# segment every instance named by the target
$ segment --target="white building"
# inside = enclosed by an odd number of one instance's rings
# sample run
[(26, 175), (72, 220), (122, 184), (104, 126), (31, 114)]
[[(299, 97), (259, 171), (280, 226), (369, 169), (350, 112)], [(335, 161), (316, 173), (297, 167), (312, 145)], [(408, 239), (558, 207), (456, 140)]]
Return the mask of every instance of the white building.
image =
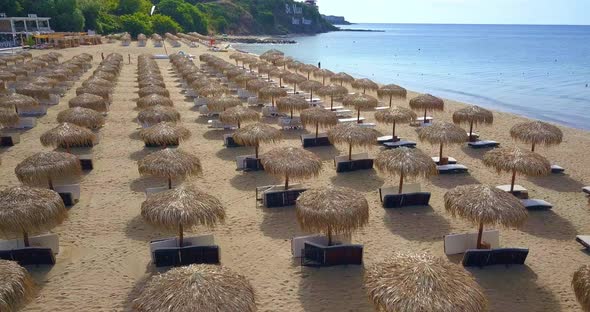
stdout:
[(42, 34), (51, 33), (55, 32), (51, 29), (49, 21), (51, 19), (47, 17), (39, 17), (35, 14), (29, 14), (28, 17), (7, 17), (5, 13), (0, 13), (0, 37), (0, 41), (11, 41), (15, 44), (18, 37), (29, 37), (35, 34)]

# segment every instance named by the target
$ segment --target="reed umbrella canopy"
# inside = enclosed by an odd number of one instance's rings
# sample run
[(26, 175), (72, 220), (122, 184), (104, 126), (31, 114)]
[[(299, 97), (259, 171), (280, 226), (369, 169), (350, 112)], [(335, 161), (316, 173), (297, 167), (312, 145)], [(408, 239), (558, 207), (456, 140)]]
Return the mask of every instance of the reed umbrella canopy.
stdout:
[(210, 98), (207, 102), (207, 106), (209, 110), (217, 112), (221, 112), (233, 107), (239, 106), (243, 105), (240, 99), (236, 97), (226, 96), (219, 96), (221, 97), (216, 97)]
[(392, 125), (392, 137), (394, 141), (397, 141), (396, 130), (396, 123), (410, 123), (417, 118), (417, 114), (411, 110), (403, 107), (395, 106), (390, 106), (390, 108), (384, 110), (380, 110), (375, 113), (375, 119), (379, 122)]
[(43, 146), (65, 147), (67, 153), (70, 153), (70, 147), (74, 146), (92, 146), (94, 141), (96, 140), (96, 135), (89, 129), (68, 123), (62, 123), (54, 128), (47, 131), (39, 137)]
[(510, 134), (513, 139), (533, 145), (531, 151), (534, 152), (537, 144), (546, 146), (557, 145), (561, 143), (563, 139), (563, 132), (558, 127), (548, 123), (540, 121), (534, 121), (530, 122), (526, 122), (520, 123), (512, 127), (510, 131)]
[(369, 205), (364, 195), (357, 191), (349, 188), (339, 187), (329, 187), (308, 190), (303, 193), (297, 198), (296, 205), (296, 214), (297, 220), (301, 228), (306, 231), (324, 233), (328, 236), (328, 245), (332, 246), (332, 236), (342, 234), (350, 234), (354, 231), (363, 227), (368, 223), (369, 215)]
[(88, 93), (84, 93), (72, 98), (69, 102), (69, 107), (72, 108), (77, 107), (81, 107), (85, 108), (92, 109), (99, 112), (108, 112), (108, 104), (106, 100), (102, 97), (98, 95)]
[(219, 114), (219, 118), (221, 122), (231, 124), (237, 124), (238, 129), (240, 129), (243, 122), (250, 121), (258, 121), (260, 118), (260, 114), (256, 111), (246, 107), (240, 105), (238, 106), (232, 107), (224, 111)]
[(365, 285), (370, 299), (374, 304), (377, 310), (385, 312), (396, 312), (400, 311), (413, 312), (427, 311), (432, 312), (449, 312), (453, 311), (472, 312), (483, 312), (488, 310), (488, 303), (483, 291), (471, 274), (459, 265), (448, 262), (448, 260), (426, 254), (405, 254), (397, 253), (382, 263), (377, 264), (367, 270), (365, 274)]
[(321, 171), (322, 165), (322, 161), (318, 156), (311, 152), (301, 148), (291, 147), (279, 147), (271, 150), (262, 156), (261, 162), (266, 172), (272, 175), (286, 178), (285, 179), (285, 190), (287, 190), (289, 186), (289, 178), (302, 179), (307, 179), (318, 176)]
[(331, 85), (324, 86), (320, 88), (317, 90), (317, 94), (321, 96), (329, 96), (330, 98), (330, 109), (333, 110), (333, 105), (335, 96), (336, 97), (340, 97), (344, 96), (348, 94), (348, 89), (342, 86), (343, 85), (329, 84)]
[(209, 83), (201, 87), (196, 90), (199, 96), (202, 97), (210, 97), (221, 96), (229, 93), (229, 89), (218, 83)]
[(170, 97), (169, 91), (165, 88), (158, 86), (154, 85), (150, 85), (142, 88), (138, 90), (139, 97), (143, 97), (152, 94), (158, 94), (165, 97)]
[(204, 311), (247, 312), (256, 312), (256, 308), (254, 288), (246, 278), (222, 266), (202, 264), (192, 264), (192, 265), (174, 268), (165, 273), (154, 276), (143, 289), (139, 296), (134, 301), (134, 310), (140, 312), (165, 311), (185, 312)]
[(323, 84), (317, 81), (313, 80), (306, 80), (308, 81), (304, 81), (299, 84), (301, 90), (308, 91), (310, 92), (310, 101), (314, 100), (313, 99), (313, 93), (323, 87)]
[(177, 125), (173, 123), (163, 122), (157, 124), (141, 130), (140, 135), (142, 139), (146, 145), (154, 145), (167, 147), (168, 146), (174, 146), (178, 145), (182, 141), (188, 139), (191, 135), (190, 131), (186, 128), (182, 126)]
[(293, 111), (301, 111), (307, 108), (309, 108), (309, 104), (303, 96), (297, 95), (291, 95), (285, 97), (279, 98), (276, 103), (277, 105), (277, 109), (282, 112), (290, 112), (290, 118), (293, 119)]
[(168, 97), (163, 96), (159, 94), (150, 94), (145, 96), (138, 99), (136, 104), (138, 108), (143, 109), (144, 109), (158, 105), (171, 107), (174, 105), (172, 100)]
[(500, 225), (504, 227), (517, 227), (523, 224), (526, 219), (528, 214), (526, 209), (519, 199), (512, 195), (497, 188), (485, 185), (477, 184), (479, 185), (461, 185), (445, 193), (444, 197), (445, 203), (445, 208), (453, 217), (458, 216), (471, 222), (479, 226), (477, 245), (478, 249), (483, 248), (482, 239), (482, 234), (485, 226), (491, 226)]
[(363, 109), (368, 109), (372, 108), (377, 107), (378, 103), (377, 99), (369, 95), (365, 94), (359, 94), (355, 93), (355, 94), (348, 95), (344, 97), (342, 103), (347, 106), (354, 106), (357, 111), (357, 123), (361, 123), (360, 116), (360, 111)]
[(38, 107), (40, 103), (34, 98), (16, 93), (12, 93), (4, 96), (0, 96), (0, 108), (12, 110), (18, 114), (20, 110)]
[(258, 90), (259, 95), (264, 99), (266, 99), (270, 98), (271, 100), (271, 104), (274, 108), (275, 103), (275, 99), (287, 96), (287, 92), (284, 88), (273, 86), (266, 86)]
[(100, 113), (94, 110), (86, 108), (80, 107), (74, 107), (61, 111), (57, 116), (57, 121), (61, 123), (68, 123), (83, 127), (90, 129), (99, 129), (105, 124), (105, 120), (104, 116)]
[(517, 173), (529, 176), (544, 176), (550, 174), (551, 170), (551, 166), (548, 160), (539, 154), (517, 148), (498, 148), (490, 151), (485, 154), (483, 160), (484, 165), (494, 168), (499, 173), (504, 172), (508, 172), (512, 173), (511, 187), (510, 192), (514, 191), (514, 186), (516, 175)]
[(25, 248), (29, 246), (28, 234), (46, 232), (63, 222), (67, 216), (67, 211), (63, 202), (59, 194), (54, 191), (46, 189), (26, 186), (25, 185), (6, 188), (0, 191), (0, 232), (7, 236), (15, 235), (24, 237)]
[(0, 311), (17, 311), (25, 303), (33, 297), (35, 286), (33, 280), (26, 269), (22, 267), (15, 261), (4, 260), (0, 260)]
[(138, 167), (139, 173), (143, 176), (148, 175), (166, 178), (168, 181), (168, 188), (172, 189), (172, 179), (177, 178), (184, 178), (188, 176), (199, 175), (202, 173), (202, 167), (200, 159), (193, 155), (178, 149), (173, 149), (167, 148), (148, 155), (138, 162)]
[(304, 126), (312, 125), (315, 126), (315, 136), (317, 140), (319, 133), (319, 127), (330, 127), (335, 126), (338, 122), (338, 118), (336, 113), (330, 110), (327, 110), (320, 107), (314, 107), (303, 110), (300, 114), (301, 122)]
[(381, 98), (389, 97), (389, 107), (392, 107), (393, 101), (394, 98), (401, 99), (406, 99), (407, 94), (407, 90), (404, 88), (400, 86), (393, 84), (389, 84), (387, 85), (381, 86), (377, 91), (378, 96)]
[(488, 124), (488, 125), (493, 123), (493, 112), (489, 110), (482, 108), (478, 106), (473, 105), (458, 110), (454, 112), (452, 117), (454, 123), (459, 124), (464, 123), (469, 125), (469, 140), (472, 141), (474, 140), (473, 131), (473, 126), (480, 124)]
[(180, 119), (180, 114), (177, 110), (172, 107), (157, 105), (156, 106), (150, 107), (139, 112), (137, 119), (139, 123), (144, 124), (149, 126), (163, 122), (178, 122)]
[(310, 64), (303, 64), (297, 69), (300, 71), (307, 74), (306, 80), (310, 80), (311, 73), (312, 73), (319, 69), (317, 67)]
[(427, 178), (438, 174), (437, 167), (430, 157), (420, 150), (418, 149), (403, 147), (381, 151), (378, 155), (375, 161), (375, 165), (379, 171), (392, 175), (399, 175), (400, 177), (398, 193), (402, 194), (404, 178), (407, 177), (422, 177)]
[(426, 141), (434, 145), (439, 143), (440, 147), (439, 154), (439, 158), (440, 164), (445, 164), (445, 160), (443, 160), (443, 146), (446, 144), (460, 144), (468, 141), (468, 137), (465, 131), (460, 127), (452, 123), (446, 122), (435, 122), (430, 126), (421, 128), (418, 134), (420, 141)]
[(0, 125), (11, 126), (11, 125), (15, 125), (19, 123), (20, 117), (17, 112), (11, 109), (7, 109), (2, 107), (0, 107)]
[(18, 164), (15, 169), (15, 173), (20, 182), (24, 184), (29, 185), (48, 183), (49, 189), (53, 190), (53, 179), (57, 177), (68, 176), (74, 175), (78, 177), (81, 173), (81, 167), (78, 157), (72, 154), (54, 151), (50, 151), (46, 152), (39, 152), (25, 159)]
[(358, 124), (352, 123), (341, 123), (328, 130), (328, 138), (332, 144), (347, 144), (349, 147), (349, 160), (352, 160), (352, 146), (363, 146), (367, 147), (375, 144), (379, 133), (374, 129), (359, 126)]
[(176, 188), (150, 195), (142, 204), (141, 209), (141, 216), (149, 223), (165, 230), (178, 231), (179, 243), (179, 247), (183, 247), (183, 231), (200, 225), (204, 225), (211, 228), (217, 224), (225, 220), (225, 208), (217, 198), (202, 191), (193, 185), (188, 183), (184, 183)]
[(251, 146), (255, 147), (255, 157), (258, 158), (259, 154), (259, 149), (260, 143), (264, 143), (277, 142), (281, 140), (282, 136), (280, 130), (269, 125), (261, 123), (254, 123), (243, 127), (237, 130), (233, 133), (232, 137), (238, 144), (246, 146)]
[(582, 307), (583, 311), (587, 312), (590, 311), (590, 265), (585, 265), (581, 267), (574, 273), (572, 281), (572, 286), (573, 286), (577, 301), (579, 302)]
[(326, 83), (326, 79), (331, 77), (335, 74), (331, 71), (327, 69), (318, 69), (314, 71), (313, 75), (316, 77), (321, 77), (322, 79), (322, 85), (325, 85)]
[(334, 75), (330, 78), (331, 81), (336, 82), (340, 82), (341, 87), (345, 82), (348, 83), (355, 81), (354, 77), (351, 76), (343, 72), (341, 72)]
[(366, 92), (366, 90), (377, 90), (379, 89), (379, 85), (371, 80), (366, 78), (361, 78), (363, 79), (356, 79), (350, 83), (353, 88), (360, 89), (362, 89), (364, 95)]
[(297, 85), (307, 80), (304, 76), (297, 74), (289, 74), (284, 77), (283, 80), (288, 83), (293, 84), (294, 88), (294, 93), (297, 93)]
[(424, 120), (426, 123), (427, 112), (428, 110), (435, 111), (444, 111), (444, 101), (439, 98), (429, 94), (423, 94), (411, 99), (409, 103), (410, 108), (414, 110), (424, 110)]

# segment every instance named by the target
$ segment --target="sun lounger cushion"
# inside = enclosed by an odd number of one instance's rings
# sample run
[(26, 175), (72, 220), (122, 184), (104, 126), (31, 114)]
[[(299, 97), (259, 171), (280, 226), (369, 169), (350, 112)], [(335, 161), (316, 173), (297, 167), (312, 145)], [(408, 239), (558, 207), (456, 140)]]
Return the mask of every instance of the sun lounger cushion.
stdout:
[[(462, 254), (466, 251), (470, 249), (477, 249), (477, 241), (478, 233), (464, 233), (462, 234), (450, 234), (444, 236), (444, 251), (446, 255)], [(488, 230), (482, 232), (482, 241), (488, 244), (490, 248), (500, 248), (500, 234), (498, 230)]]
[(63, 201), (65, 206), (73, 206), (75, 203), (73, 198), (72, 193), (58, 193), (62, 199)]
[(179, 249), (180, 253), (180, 265), (201, 264), (220, 264), (220, 255), (218, 246), (190, 246), (188, 247), (183, 247)]
[(552, 204), (540, 199), (522, 199), (521, 201), (527, 210), (547, 210), (553, 208)]
[(237, 144), (231, 135), (230, 135), (224, 138), (224, 145), (229, 148), (239, 147), (242, 145)]
[(576, 237), (576, 241), (582, 245), (587, 249), (590, 250), (590, 235), (577, 235)]
[(455, 174), (466, 173), (468, 172), (468, 168), (466, 166), (458, 164), (449, 164), (447, 165), (438, 165), (437, 168), (439, 172), (439, 174)]
[(28, 248), (15, 249), (11, 251), (12, 260), (17, 262), (21, 265), (54, 265), (56, 262), (55, 257), (51, 249), (47, 248), (27, 247)]
[(11, 250), (0, 250), (0, 259), (5, 260), (13, 260)]
[(555, 174), (564, 173), (565, 169), (562, 167), (558, 165), (551, 165), (551, 172)]
[(17, 133), (3, 133), (1, 137), (0, 138), (0, 146), (6, 146), (8, 147), (13, 146), (18, 143), (20, 142), (20, 135)]
[(402, 140), (398, 140), (400, 141), (392, 142), (387, 142), (383, 143), (384, 146), (388, 148), (395, 148), (402, 147), (415, 148), (417, 144), (415, 143), (417, 142)]
[(431, 197), (431, 193), (427, 192), (418, 192), (414, 193), (392, 194), (383, 196), (383, 201), (382, 203), (384, 208), (397, 208), (413, 206), (427, 206)]
[(291, 206), (295, 205), (296, 201), (300, 194), (304, 192), (307, 189), (290, 189), (286, 191), (280, 191), (266, 192), (263, 194), (264, 198), (263, 200), (265, 207), (270, 208)]
[(309, 242), (322, 245), (327, 245), (328, 241), (327, 237), (323, 235), (319, 235), (310, 235), (292, 238), (291, 243), (291, 250), (293, 257), (298, 258), (302, 256), (305, 242)]
[(255, 171), (264, 170), (261, 162), (260, 159), (252, 158), (246, 158), (244, 161), (244, 170), (253, 171)]
[(470, 249), (466, 251), (462, 262), (464, 266), (469, 267), (475, 266), (482, 267), (492, 265), (511, 265), (515, 264), (522, 265), (525, 261), (529, 251), (528, 249), (516, 248), (501, 248), (497, 249)]
[(499, 143), (495, 141), (485, 140), (480, 140), (473, 142), (469, 142), (468, 145), (469, 147), (477, 149), (480, 148), (490, 148), (497, 147), (500, 145)]
[(153, 257), (154, 265), (157, 267), (174, 266), (178, 266), (180, 263), (180, 256), (179, 249), (175, 247), (163, 249), (158, 249), (153, 252)]
[[(145, 143), (145, 147), (152, 148), (159, 147), (163, 147), (163, 145), (157, 144)], [(178, 143), (180, 142), (176, 141), (170, 144), (166, 145), (166, 147), (176, 147), (180, 144)]]
[(327, 136), (321, 136), (317, 138), (313, 137), (309, 138), (310, 137), (302, 137), (302, 144), (304, 148), (310, 147), (323, 146), (330, 146), (332, 145)]
[(582, 190), (583, 192), (590, 195), (590, 186), (586, 186), (588, 187), (583, 187)]
[(309, 242), (305, 242), (302, 260), (302, 264), (308, 266), (323, 266), (346, 265), (362, 265), (363, 247), (362, 245), (341, 244), (341, 245), (326, 246)]
[[(447, 159), (447, 164), (457, 164), (457, 160), (455, 158), (451, 157), (446, 157)], [(439, 164), (439, 158), (437, 155), (436, 157), (432, 157), (432, 159), (438, 166)], [(443, 159), (445, 158), (444, 156)]]
[(368, 170), (373, 168), (373, 159), (358, 159), (360, 160), (344, 161), (338, 162), (336, 165), (336, 172), (349, 172), (359, 170)]

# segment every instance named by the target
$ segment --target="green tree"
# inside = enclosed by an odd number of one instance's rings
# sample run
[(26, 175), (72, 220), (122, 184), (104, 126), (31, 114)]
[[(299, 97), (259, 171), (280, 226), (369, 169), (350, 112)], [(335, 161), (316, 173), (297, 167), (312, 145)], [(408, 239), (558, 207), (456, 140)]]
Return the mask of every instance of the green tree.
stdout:
[(169, 32), (174, 34), (178, 32), (183, 32), (182, 27), (169, 16), (158, 14), (156, 14), (151, 17), (152, 24), (152, 28), (153, 32), (160, 34), (165, 34), (163, 33)]
[(120, 16), (120, 20), (122, 28), (122, 30), (130, 33), (132, 37), (137, 37), (138, 34), (142, 33), (146, 35), (152, 34), (152, 25), (150, 19), (148, 15), (144, 13), (136, 13), (131, 15), (124, 15)]
[(148, 0), (120, 0), (117, 10), (118, 13), (123, 15), (128, 14), (141, 13), (148, 14), (153, 4)]
[(207, 22), (201, 11), (196, 7), (182, 0), (162, 0), (157, 6), (156, 11), (161, 14), (169, 16), (179, 24), (186, 31), (191, 32), (193, 31), (201, 33), (207, 33)]
[(56, 0), (54, 3), (54, 8), (57, 13), (52, 19), (52, 25), (56, 31), (71, 31), (75, 32), (82, 31), (84, 26), (84, 16), (79, 8), (76, 0)]
[(122, 28), (119, 17), (114, 15), (109, 14), (101, 10), (97, 19), (97, 32), (104, 34), (110, 34), (120, 32), (122, 31)]
[(80, 0), (79, 5), (85, 20), (84, 29), (87, 30), (94, 30), (98, 31), (98, 19), (100, 12), (103, 8), (100, 0)]
[(23, 11), (23, 7), (20, 2), (19, 0), (2, 0), (4, 1), (0, 1), (0, 12), (2, 12), (6, 13), (8, 17), (15, 16), (21, 16), (24, 14)]

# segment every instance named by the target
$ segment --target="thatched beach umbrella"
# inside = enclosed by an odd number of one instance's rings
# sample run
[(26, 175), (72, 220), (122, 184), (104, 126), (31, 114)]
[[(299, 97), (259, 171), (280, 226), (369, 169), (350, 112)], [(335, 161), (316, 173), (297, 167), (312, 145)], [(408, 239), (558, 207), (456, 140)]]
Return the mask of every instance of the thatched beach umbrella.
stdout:
[(527, 210), (519, 199), (497, 188), (485, 185), (479, 184), (477, 185), (461, 185), (445, 193), (444, 197), (445, 203), (445, 209), (454, 216), (459, 216), (478, 225), (479, 229), (477, 243), (477, 249), (482, 249), (482, 235), (485, 225), (490, 226), (500, 225), (506, 227), (517, 227), (523, 224), (527, 217)]
[(138, 83), (138, 87), (141, 88), (152, 86), (157, 86), (162, 88), (166, 88), (166, 84), (161, 80), (157, 78), (151, 77), (153, 78), (144, 79), (139, 81)]
[(223, 96), (219, 97), (215, 97), (211, 98), (207, 101), (207, 105), (208, 109), (214, 111), (218, 112), (220, 111), (224, 111), (229, 108), (242, 105), (242, 101), (238, 98), (236, 97), (226, 96)]
[(0, 107), (0, 125), (8, 126), (17, 125), (20, 119), (18, 113), (11, 109), (7, 109), (2, 107)]
[(576, 297), (582, 308), (586, 312), (590, 311), (590, 265), (584, 265), (577, 270), (573, 275), (572, 284)]
[(369, 205), (364, 195), (357, 191), (349, 188), (333, 187), (311, 189), (304, 192), (297, 198), (296, 205), (296, 212), (297, 220), (301, 228), (306, 231), (325, 233), (328, 238), (328, 246), (332, 246), (332, 236), (342, 234), (350, 234), (354, 231), (364, 226), (368, 223), (369, 215)]
[(240, 105), (238, 106), (232, 107), (220, 113), (219, 118), (222, 122), (230, 124), (237, 124), (238, 129), (242, 128), (241, 127), (241, 123), (247, 121), (258, 121), (260, 118), (260, 114), (256, 111), (246, 107)]
[(277, 101), (277, 109), (282, 112), (290, 112), (290, 117), (292, 120), (294, 111), (300, 111), (309, 108), (309, 104), (303, 96), (297, 95), (290, 95), (290, 96), (279, 98)]
[(369, 297), (379, 311), (388, 312), (421, 312), (425, 311), (434, 312), (449, 312), (453, 311), (472, 312), (483, 312), (488, 310), (488, 303), (483, 291), (472, 275), (461, 266), (440, 257), (435, 257), (425, 254), (398, 254), (388, 258), (385, 262), (377, 264), (367, 270), (365, 274), (365, 284)]
[(314, 77), (321, 77), (322, 79), (322, 85), (325, 85), (326, 83), (326, 78), (330, 78), (330, 77), (334, 76), (334, 73), (331, 71), (327, 69), (318, 69), (313, 72)]
[(375, 113), (375, 119), (379, 122), (388, 124), (392, 124), (392, 136), (394, 140), (398, 139), (395, 133), (396, 123), (409, 123), (416, 119), (417, 117), (416, 113), (409, 109), (397, 106), (393, 106), (388, 109), (380, 110)]
[(215, 265), (194, 264), (187, 266), (174, 268), (162, 274), (154, 276), (134, 301), (134, 310), (141, 312), (167, 311), (182, 312), (206, 311), (231, 312), (256, 312), (254, 288), (246, 278), (224, 267)]
[(518, 173), (530, 176), (541, 176), (548, 175), (551, 171), (551, 166), (548, 160), (542, 156), (534, 152), (527, 151), (517, 148), (498, 148), (487, 152), (484, 156), (483, 161), (484, 165), (495, 168), (498, 173), (503, 172), (508, 172), (512, 173), (511, 187), (510, 192), (513, 192), (516, 175)]
[(172, 178), (184, 178), (188, 176), (197, 175), (201, 174), (202, 168), (199, 158), (191, 154), (178, 149), (173, 149), (167, 148), (148, 155), (138, 162), (138, 170), (141, 175), (151, 175), (153, 176), (167, 178), (168, 182), (168, 188), (172, 189)]
[(398, 193), (402, 195), (404, 177), (422, 177), (426, 178), (438, 174), (437, 167), (430, 157), (418, 149), (403, 147), (394, 149), (386, 150), (380, 152), (375, 160), (375, 165), (379, 171), (393, 175), (399, 175), (400, 177)]
[(270, 86), (270, 83), (262, 79), (253, 79), (255, 80), (251, 80), (247, 81), (246, 85), (246, 89), (251, 92), (256, 93), (258, 97), (259, 94), (258, 94), (261, 89), (265, 87)]
[(15, 89), (17, 93), (32, 97), (38, 100), (43, 99), (49, 99), (52, 90), (50, 86), (46, 85), (39, 85), (31, 83), (26, 83), (21, 85), (17, 85)]
[(345, 82), (348, 83), (352, 82), (355, 80), (354, 77), (351, 76), (343, 72), (341, 72), (334, 75), (330, 78), (331, 81), (336, 82), (340, 82), (341, 87)]
[(284, 52), (281, 51), (276, 49), (269, 49), (271, 50), (267, 50), (267, 51), (260, 55), (260, 59), (265, 59), (270, 56), (275, 55), (277, 55), (284, 56)]
[(158, 105), (165, 106), (170, 106), (170, 107), (174, 105), (172, 101), (169, 97), (167, 97), (157, 94), (149, 94), (149, 95), (142, 97), (138, 99), (136, 104), (138, 108), (143, 109), (151, 107)]
[(444, 101), (439, 98), (429, 94), (422, 94), (410, 100), (409, 105), (411, 109), (416, 110), (424, 110), (424, 122), (426, 122), (427, 112), (429, 110), (444, 111)]
[(233, 81), (238, 84), (246, 88), (247, 82), (257, 79), (257, 76), (253, 74), (249, 73), (244, 73), (242, 74), (237, 76), (233, 78)]
[(177, 125), (173, 123), (162, 122), (155, 125), (150, 126), (149, 128), (143, 129), (139, 132), (142, 139), (146, 145), (157, 145), (165, 147), (169, 145), (178, 145), (178, 143), (189, 138), (191, 134), (189, 130), (182, 126)]
[(210, 97), (221, 96), (225, 94), (229, 94), (229, 89), (218, 83), (211, 82), (201, 87), (196, 90), (197, 94), (201, 97)]
[(156, 124), (162, 122), (176, 122), (180, 120), (180, 114), (177, 110), (172, 107), (157, 105), (143, 110), (138, 113), (137, 119), (141, 124), (150, 125)]
[(279, 141), (282, 137), (280, 130), (269, 125), (260, 123), (253, 123), (255, 124), (250, 124), (235, 131), (232, 137), (238, 144), (245, 146), (255, 146), (255, 157), (258, 158), (259, 153), (259, 149), (260, 143), (266, 143), (275, 142)]
[(80, 107), (74, 107), (62, 111), (58, 113), (57, 118), (58, 123), (69, 123), (77, 125), (83, 127), (91, 129), (99, 129), (105, 124), (105, 120), (104, 116), (100, 113), (94, 110), (86, 108)]
[(313, 80), (306, 80), (308, 81), (304, 81), (299, 84), (301, 90), (308, 91), (310, 92), (310, 101), (314, 100), (313, 99), (313, 93), (324, 86), (320, 82)]
[(17, 93), (14, 93), (3, 96), (0, 96), (0, 108), (12, 110), (18, 114), (21, 110), (38, 107), (40, 103), (34, 98), (29, 96), (23, 95)]
[(512, 127), (510, 131), (510, 134), (513, 139), (521, 141), (525, 143), (532, 144), (532, 148), (531, 151), (535, 152), (535, 147), (538, 143), (546, 146), (557, 145), (561, 143), (563, 138), (563, 133), (558, 127), (542, 121), (533, 121), (531, 122), (526, 122), (520, 123)]
[(291, 75), (287, 75), (283, 78), (285, 82), (292, 84), (293, 84), (294, 88), (294, 93), (297, 93), (297, 85), (307, 80), (305, 77), (298, 74), (289, 74)]
[(272, 175), (286, 178), (285, 179), (285, 190), (288, 189), (290, 178), (301, 179), (307, 179), (318, 176), (322, 167), (322, 162), (320, 158), (313, 153), (301, 148), (291, 147), (278, 147), (280, 148), (275, 148), (263, 155), (261, 161), (265, 171)]
[(114, 87), (114, 83), (108, 80), (100, 78), (101, 77), (94, 77), (94, 76), (81, 83), (83, 84), (81, 85), (86, 87), (92, 85), (97, 85), (106, 88), (111, 89)]
[(40, 136), (40, 140), (43, 146), (64, 147), (69, 154), (70, 152), (70, 146), (91, 146), (96, 139), (96, 134), (87, 128), (68, 123), (62, 123), (54, 128), (47, 131)]
[(374, 129), (359, 126), (358, 124), (352, 123), (341, 123), (332, 128), (328, 130), (328, 135), (329, 139), (332, 144), (348, 144), (349, 148), (349, 160), (351, 160), (352, 154), (352, 146), (370, 146), (375, 144), (378, 136), (378, 132)]
[(460, 144), (466, 142), (468, 138), (466, 132), (460, 127), (452, 123), (446, 122), (436, 122), (431, 125), (432, 126), (421, 128), (418, 134), (420, 141), (426, 141), (432, 144), (440, 144), (439, 161), (444, 165), (443, 156), (443, 148), (444, 144)]
[(407, 90), (404, 88), (400, 86), (393, 84), (390, 84), (382, 86), (377, 90), (377, 93), (380, 98), (389, 97), (389, 107), (392, 107), (393, 98), (404, 99), (406, 99), (407, 94)]
[(98, 112), (107, 112), (109, 107), (107, 101), (102, 97), (98, 95), (87, 93), (83, 93), (69, 100), (69, 107), (72, 108), (77, 107), (81, 107), (90, 109), (94, 110)]
[(107, 102), (110, 98), (110, 94), (112, 90), (110, 88), (99, 85), (92, 84), (92, 85), (83, 86), (76, 89), (76, 95), (79, 96), (85, 94), (89, 94), (96, 95), (102, 97)]
[(158, 94), (162, 96), (169, 97), (170, 97), (170, 95), (169, 91), (165, 88), (157, 86), (148, 86), (142, 88), (138, 90), (139, 97), (143, 97), (152, 94)]
[(282, 69), (276, 68), (269, 73), (271, 77), (274, 77), (279, 78), (279, 87), (283, 88), (282, 82), (284, 77), (291, 74), (289, 71)]
[(308, 64), (303, 64), (297, 69), (301, 72), (307, 74), (307, 80), (310, 80), (310, 77), (311, 73), (319, 69), (315, 66)]
[(258, 90), (259, 95), (264, 99), (266, 99), (270, 98), (271, 100), (271, 104), (274, 108), (275, 103), (275, 99), (287, 96), (287, 92), (284, 88), (273, 86), (266, 86)]
[(364, 95), (366, 92), (366, 90), (375, 90), (379, 89), (379, 85), (371, 80), (366, 78), (361, 78), (363, 79), (356, 79), (350, 83), (353, 88), (360, 89), (362, 89)]
[(287, 64), (287, 68), (291, 70), (295, 70), (295, 73), (298, 73), (300, 67), (304, 65), (304, 64), (298, 61), (293, 61), (288, 63)]
[(469, 137), (470, 141), (473, 140), (473, 126), (480, 124), (493, 124), (493, 112), (489, 110), (473, 105), (458, 110), (453, 113), (453, 122), (457, 124), (465, 123), (469, 125)]
[(53, 179), (57, 177), (75, 175), (79, 176), (81, 173), (81, 167), (78, 157), (72, 154), (54, 151), (49, 151), (45, 152), (40, 152), (26, 158), (17, 165), (15, 169), (15, 173), (17, 177), (22, 183), (27, 185), (44, 183), (47, 182), (49, 188), (53, 190)]
[(33, 297), (34, 290), (35, 286), (33, 280), (26, 269), (22, 267), (15, 261), (4, 260), (0, 260), (0, 311), (17, 311), (22, 305)]
[[(61, 223), (67, 216), (67, 212), (64, 203), (59, 194), (52, 190), (25, 186), (16, 186), (0, 190), (0, 232), (6, 235), (23, 235), (25, 247), (29, 247), (29, 233), (42, 233), (50, 230)], [(0, 301), (0, 308), (2, 305), (2, 301)]]
[(348, 94), (348, 89), (340, 85), (330, 84), (331, 85), (320, 87), (322, 88), (317, 89), (317, 94), (321, 96), (329, 96), (330, 98), (330, 108), (332, 111), (333, 107), (334, 98), (344, 96)]
[(359, 94), (355, 93), (355, 94), (348, 95), (344, 97), (342, 103), (347, 106), (354, 106), (357, 111), (357, 123), (361, 123), (360, 117), (360, 113), (362, 109), (367, 109), (376, 107), (378, 104), (378, 100), (370, 95), (364, 94)]
[(179, 243), (179, 247), (183, 247), (183, 233), (184, 229), (190, 229), (199, 225), (204, 225), (210, 227), (214, 227), (217, 223), (225, 221), (225, 209), (221, 202), (216, 198), (200, 190), (192, 184), (186, 183), (176, 188), (150, 195), (142, 204), (141, 209), (141, 216), (149, 223), (165, 230), (178, 231)]
[(320, 107), (314, 107), (303, 110), (300, 114), (301, 122), (304, 126), (311, 125), (315, 126), (315, 136), (317, 140), (320, 126), (324, 127), (328, 127), (335, 126), (338, 122), (338, 118), (336, 113), (332, 111), (324, 109)]

